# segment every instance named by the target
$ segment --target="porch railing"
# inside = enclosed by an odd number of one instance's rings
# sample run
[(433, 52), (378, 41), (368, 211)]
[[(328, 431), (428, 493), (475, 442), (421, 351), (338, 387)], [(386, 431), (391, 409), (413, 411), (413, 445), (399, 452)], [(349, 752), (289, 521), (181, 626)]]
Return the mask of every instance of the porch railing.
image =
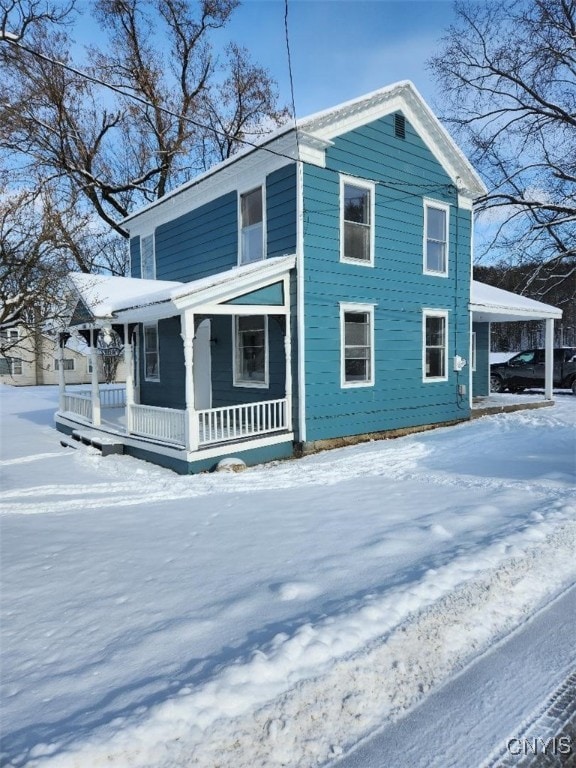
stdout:
[(286, 429), (286, 399), (278, 399), (269, 401), (215, 408), (198, 411), (199, 429), (199, 444), (204, 445), (265, 434)]
[[(100, 387), (99, 390), (100, 403), (102, 408), (124, 408), (126, 404), (126, 387)], [(81, 390), (75, 393), (85, 397), (91, 397), (91, 390)]]
[(89, 422), (92, 422), (92, 404), (91, 395), (81, 392), (67, 393), (64, 394), (64, 411), (72, 413), (80, 417)]
[(145, 405), (133, 404), (129, 406), (128, 423), (130, 432), (139, 435), (182, 446), (186, 445), (186, 412), (182, 410)]

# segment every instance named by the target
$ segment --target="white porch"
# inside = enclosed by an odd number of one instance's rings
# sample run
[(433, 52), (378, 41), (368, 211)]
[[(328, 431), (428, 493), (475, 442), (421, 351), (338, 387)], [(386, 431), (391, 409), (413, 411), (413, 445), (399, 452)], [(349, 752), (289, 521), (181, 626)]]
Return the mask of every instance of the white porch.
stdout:
[[(121, 278), (102, 278), (96, 281), (80, 278), (75, 285), (79, 299), (75, 312), (78, 322), (71, 322), (69, 327), (78, 329), (89, 340), (93, 357), (91, 388), (70, 390), (66, 387), (64, 366), (60, 365), (60, 407), (55, 419), (60, 430), (70, 433), (81, 429), (113, 438), (129, 450), (170, 456), (189, 463), (210, 456), (224, 455), (293, 441), (292, 422), (292, 363), (289, 274), (294, 265), (294, 257), (284, 257), (242, 267), (187, 284), (179, 284)], [(275, 320), (275, 351), (282, 364), (276, 370), (280, 380), (274, 392), (258, 381), (263, 397), (256, 400), (259, 389), (236, 387), (231, 399), (246, 400), (209, 407), (198, 399), (198, 382), (210, 360), (210, 338), (201, 340), (200, 328), (206, 318), (227, 316), (233, 324), (235, 318), (258, 316)], [(155, 390), (156, 401), (149, 402), (148, 389), (138, 383), (147, 363), (135, 330), (143, 325), (169, 319), (172, 325), (179, 316), (179, 321), (169, 343), (179, 346), (182, 370), (178, 377), (182, 390), (182, 407), (168, 407), (170, 400), (162, 402), (163, 385), (159, 382)], [(122, 337), (127, 375), (125, 386), (101, 386), (97, 379), (96, 338), (99, 330), (111, 326)], [(61, 359), (65, 340), (61, 339)]]

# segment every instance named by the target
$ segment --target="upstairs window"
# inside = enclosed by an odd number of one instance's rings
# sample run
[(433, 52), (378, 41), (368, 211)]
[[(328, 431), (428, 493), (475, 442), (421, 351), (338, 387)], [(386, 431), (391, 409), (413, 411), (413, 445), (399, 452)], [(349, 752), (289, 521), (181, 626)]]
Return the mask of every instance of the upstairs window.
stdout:
[(449, 206), (438, 202), (424, 201), (424, 273), (447, 277), (448, 271), (448, 240)]
[(341, 260), (360, 264), (373, 265), (374, 234), (373, 229), (374, 207), (374, 184), (345, 178), (341, 178)]
[(424, 338), (423, 351), (423, 381), (440, 381), (447, 380), (448, 349), (447, 342), (447, 312), (443, 311), (428, 310), (424, 312), (423, 333)]
[(158, 332), (157, 325), (144, 325), (144, 366), (145, 380), (150, 381), (160, 381), (159, 366), (159, 355)]
[(7, 357), (3, 356), (0, 359), (0, 375), (22, 375), (22, 358)]
[(238, 316), (234, 317), (235, 335), (234, 358), (234, 386), (260, 387), (268, 387), (268, 337), (267, 318), (263, 316)]
[(374, 309), (373, 305), (354, 305), (342, 304), (340, 309), (341, 313), (341, 387), (367, 386), (374, 384), (374, 328), (373, 317)]
[(154, 234), (141, 238), (140, 242), (141, 254), (141, 277), (144, 279), (156, 279), (156, 270), (155, 251)]
[(261, 186), (240, 196), (240, 217), (241, 221), (240, 244), (240, 263), (245, 264), (261, 260), (265, 258), (264, 241), (263, 191)]

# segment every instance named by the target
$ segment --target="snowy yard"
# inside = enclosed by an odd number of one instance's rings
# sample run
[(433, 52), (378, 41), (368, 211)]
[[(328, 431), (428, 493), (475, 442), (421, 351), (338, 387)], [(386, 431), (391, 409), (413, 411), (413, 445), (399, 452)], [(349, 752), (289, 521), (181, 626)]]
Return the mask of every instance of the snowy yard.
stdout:
[(379, 725), (397, 719), (576, 580), (576, 502), (574, 493), (576, 398), (559, 394), (555, 407), (496, 416), (394, 440), (369, 443), (232, 474), (183, 477), (135, 459), (61, 447), (51, 423), (58, 393), (51, 387), (23, 389), (0, 386), (2, 409), (1, 575), (2, 579), (2, 766), (52, 768), (145, 767), (149, 768), (313, 766), (332, 762)]

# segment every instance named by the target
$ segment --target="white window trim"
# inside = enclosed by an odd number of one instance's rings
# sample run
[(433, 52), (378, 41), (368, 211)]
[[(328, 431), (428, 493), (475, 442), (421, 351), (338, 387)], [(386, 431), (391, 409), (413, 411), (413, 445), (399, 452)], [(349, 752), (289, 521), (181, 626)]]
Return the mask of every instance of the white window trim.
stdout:
[[(376, 184), (373, 182), (340, 174), (340, 185), (339, 192), (340, 196), (339, 219), (340, 245), (340, 262), (359, 266), (374, 267), (375, 239), (375, 196)], [(344, 185), (349, 184), (366, 190), (370, 192), (370, 256), (369, 260), (356, 259), (344, 256), (345, 239), (344, 234)]]
[[(449, 276), (450, 242), (450, 205), (441, 201), (436, 200), (429, 198), (423, 198), (423, 273), (427, 275), (446, 278)], [(445, 267), (445, 271), (439, 271), (428, 269), (427, 264), (427, 208), (434, 208), (442, 210), (446, 213), (446, 242)]]
[(10, 370), (12, 376), (18, 376), (23, 375), (23, 362), (22, 358), (10, 358)]
[[(64, 358), (63, 362), (66, 363), (72, 362), (72, 368), (64, 366), (64, 371), (76, 371), (76, 362), (74, 358)], [(56, 357), (54, 360), (54, 370), (58, 372), (60, 364), (60, 359)]]
[(237, 265), (240, 266), (246, 263), (257, 263), (255, 262), (242, 262), (242, 197), (260, 188), (262, 195), (262, 251), (263, 255), (261, 261), (267, 260), (267, 227), (266, 204), (266, 185), (265, 180), (259, 184), (254, 184), (245, 188), (238, 189), (237, 200), (238, 245)]
[(476, 360), (477, 360), (476, 356), (477, 352), (477, 336), (475, 331), (471, 331), (471, 370), (476, 372)]
[[(340, 358), (341, 388), (346, 389), (364, 387), (373, 387), (375, 384), (375, 339), (374, 314), (375, 304), (341, 303), (340, 304)], [(345, 374), (345, 314), (349, 312), (369, 313), (370, 332), (370, 379), (365, 381), (356, 381), (352, 382), (346, 381)]]
[[(160, 383), (160, 356), (159, 341), (158, 323), (143, 323), (143, 365), (144, 381)], [(157, 376), (153, 377), (147, 375), (147, 370), (146, 359), (147, 355), (146, 340), (146, 328), (154, 328), (156, 335), (157, 372)]]
[[(424, 308), (422, 311), (422, 379), (424, 383), (435, 383), (448, 381), (449, 341), (449, 311), (443, 310)], [(445, 375), (441, 377), (434, 377), (426, 376), (426, 322), (428, 317), (443, 317), (445, 321), (445, 336), (444, 365)]]
[(264, 381), (247, 381), (237, 378), (237, 369), (236, 362), (237, 358), (238, 326), (238, 320), (239, 316), (234, 315), (232, 318), (232, 327), (233, 341), (232, 345), (233, 357), (232, 361), (233, 371), (233, 386), (239, 388), (250, 388), (269, 389), (269, 343), (268, 316), (264, 315), (264, 332), (265, 374)]
[[(156, 259), (155, 236), (155, 231), (142, 235), (141, 234), (139, 243), (140, 251), (140, 271), (142, 279), (156, 279)], [(148, 238), (151, 238), (152, 246), (152, 276), (144, 274), (144, 269), (143, 248), (142, 250), (143, 241)]]

